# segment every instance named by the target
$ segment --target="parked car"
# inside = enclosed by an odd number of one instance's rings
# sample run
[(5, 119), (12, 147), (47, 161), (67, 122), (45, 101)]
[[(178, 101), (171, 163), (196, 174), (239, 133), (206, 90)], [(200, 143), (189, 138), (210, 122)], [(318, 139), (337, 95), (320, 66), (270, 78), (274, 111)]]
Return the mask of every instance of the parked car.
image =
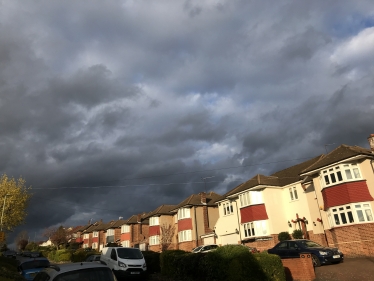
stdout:
[(23, 251), (22, 254), (23, 257), (31, 257), (31, 252), (29, 251)]
[(20, 260), (20, 262), (18, 266), (18, 270), (21, 275), (27, 280), (34, 280), (34, 278), (38, 272), (47, 267), (51, 265), (50, 264), (49, 260), (43, 257), (41, 258), (28, 258)]
[(142, 252), (138, 248), (118, 247), (104, 247), (102, 250), (102, 254), (100, 257), (101, 262), (106, 264), (114, 273), (118, 279), (122, 278), (138, 276), (145, 276), (147, 273), (147, 266), (144, 258)]
[(49, 267), (42, 270), (35, 276), (34, 281), (63, 281), (67, 280), (72, 281), (117, 281), (112, 271), (105, 265), (97, 263), (87, 262), (83, 262), (79, 263), (71, 263), (56, 265), (52, 265)]
[(209, 252), (218, 248), (219, 246), (215, 244), (210, 244), (212, 245), (205, 245), (199, 246), (193, 249), (192, 252), (193, 253), (204, 253)]
[(5, 257), (12, 258), (16, 258), (16, 252), (11, 250), (6, 250), (8, 251), (4, 251), (2, 255)]
[(102, 255), (91, 255), (87, 257), (85, 261), (88, 262), (92, 262), (96, 261), (100, 262), (100, 256)]
[(304, 239), (298, 239), (296, 240), (287, 240), (280, 242), (274, 247), (268, 250), (268, 254), (274, 254), (278, 255), (282, 258), (298, 258), (301, 253), (310, 253), (312, 258), (313, 264), (316, 268), (324, 264), (338, 263), (344, 260), (344, 255), (339, 249), (335, 248), (325, 247), (313, 241)]

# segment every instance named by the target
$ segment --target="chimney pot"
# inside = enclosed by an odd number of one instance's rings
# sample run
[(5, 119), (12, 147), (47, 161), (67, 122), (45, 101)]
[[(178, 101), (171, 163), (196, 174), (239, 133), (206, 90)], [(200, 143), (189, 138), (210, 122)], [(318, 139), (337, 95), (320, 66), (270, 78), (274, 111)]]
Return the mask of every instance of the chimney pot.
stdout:
[(370, 134), (369, 138), (368, 136), (368, 140), (371, 150), (371, 152), (374, 153), (374, 134)]

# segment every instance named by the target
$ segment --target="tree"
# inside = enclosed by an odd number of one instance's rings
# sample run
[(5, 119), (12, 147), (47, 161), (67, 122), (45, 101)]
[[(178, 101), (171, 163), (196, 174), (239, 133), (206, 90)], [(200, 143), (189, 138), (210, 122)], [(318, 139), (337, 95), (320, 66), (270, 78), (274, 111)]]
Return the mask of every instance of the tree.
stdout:
[(13, 178), (9, 178), (5, 173), (0, 178), (0, 197), (2, 217), (2, 224), (1, 228), (4, 230), (12, 231), (15, 227), (23, 223), (27, 215), (26, 210), (29, 201), (31, 197), (30, 191), (31, 187), (26, 187), (25, 180), (21, 177), (17, 180)]
[(170, 224), (163, 224), (160, 229), (161, 231), (160, 239), (161, 249), (163, 251), (168, 250), (169, 247), (172, 242), (174, 236), (175, 230), (175, 226)]
[(291, 240), (291, 234), (290, 236), (289, 232), (280, 232), (278, 235), (278, 240), (281, 241), (287, 240)]
[(15, 240), (15, 244), (16, 244), (18, 249), (23, 251), (28, 243), (28, 233), (25, 231), (21, 231), (17, 236)]
[(66, 230), (63, 226), (61, 226), (57, 228), (48, 228), (44, 230), (43, 235), (45, 237), (51, 240), (51, 241), (56, 247), (58, 249), (60, 245), (67, 244), (68, 240), (67, 236), (68, 234)]
[(295, 229), (292, 234), (293, 239), (302, 239), (303, 237), (303, 232), (301, 230), (297, 229)]

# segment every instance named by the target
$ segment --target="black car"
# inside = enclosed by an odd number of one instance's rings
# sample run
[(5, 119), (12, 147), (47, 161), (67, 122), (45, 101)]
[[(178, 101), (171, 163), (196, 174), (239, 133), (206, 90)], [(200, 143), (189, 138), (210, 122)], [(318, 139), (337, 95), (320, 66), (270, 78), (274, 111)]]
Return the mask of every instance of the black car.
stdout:
[(316, 268), (324, 264), (338, 263), (344, 260), (344, 255), (339, 249), (335, 248), (325, 247), (313, 241), (304, 239), (298, 239), (296, 240), (287, 240), (280, 242), (274, 247), (268, 250), (268, 254), (274, 254), (278, 255), (282, 258), (296, 258), (300, 257), (300, 253), (310, 253), (312, 258), (313, 264)]

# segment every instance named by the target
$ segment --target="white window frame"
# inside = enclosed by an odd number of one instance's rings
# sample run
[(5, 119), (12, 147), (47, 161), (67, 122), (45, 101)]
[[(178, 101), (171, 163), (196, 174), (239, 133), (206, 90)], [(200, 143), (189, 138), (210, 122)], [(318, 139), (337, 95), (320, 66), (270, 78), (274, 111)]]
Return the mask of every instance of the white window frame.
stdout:
[(99, 236), (99, 232), (97, 231), (93, 231), (93, 237), (98, 237)]
[(129, 240), (125, 240), (121, 242), (121, 245), (124, 247), (130, 247), (130, 241)]
[(155, 226), (159, 225), (159, 217), (157, 216), (153, 216), (155, 217), (150, 217), (149, 224), (151, 226)]
[(85, 233), (83, 237), (85, 239), (89, 239), (89, 234), (87, 233)]
[(107, 232), (107, 236), (114, 236), (114, 229), (108, 229)]
[(359, 202), (357, 203), (352, 203), (340, 206), (330, 207), (327, 212), (329, 221), (330, 227), (337, 227), (341, 226), (358, 224), (363, 223), (373, 222), (373, 213), (372, 208), (369, 202)]
[(160, 242), (160, 236), (158, 235), (153, 235), (155, 236), (150, 236), (149, 239), (149, 245), (158, 245), (160, 244), (159, 240)]
[(323, 188), (335, 185), (341, 183), (354, 181), (361, 180), (362, 178), (362, 174), (360, 170), (359, 165), (356, 163), (345, 163), (343, 164), (337, 165), (321, 171), (320, 175), (322, 188)]
[(228, 202), (226, 203), (222, 203), (223, 207), (223, 214), (224, 216), (233, 214), (234, 213), (233, 209), (233, 205), (232, 202)]
[(178, 242), (181, 242), (192, 241), (192, 231), (190, 230), (186, 230), (178, 232)]
[(98, 247), (98, 243), (94, 242), (92, 244), (92, 248), (95, 249), (99, 248)]
[(178, 209), (178, 220), (185, 219), (185, 218), (189, 218), (191, 217), (190, 214), (191, 213), (190, 208), (182, 208)]
[(251, 205), (262, 204), (264, 203), (262, 193), (262, 191), (247, 191), (239, 195), (239, 199), (241, 207), (249, 206)]
[(121, 233), (129, 233), (130, 231), (130, 225), (122, 225), (121, 228)]
[(298, 196), (297, 190), (296, 186), (294, 187), (290, 187), (289, 190), (290, 197), (291, 201), (294, 201), (299, 199)]
[(268, 233), (269, 233), (267, 220), (262, 220), (260, 221), (254, 221), (246, 223), (243, 224), (243, 233), (244, 237), (248, 238), (253, 237), (259, 237), (268, 235)]

